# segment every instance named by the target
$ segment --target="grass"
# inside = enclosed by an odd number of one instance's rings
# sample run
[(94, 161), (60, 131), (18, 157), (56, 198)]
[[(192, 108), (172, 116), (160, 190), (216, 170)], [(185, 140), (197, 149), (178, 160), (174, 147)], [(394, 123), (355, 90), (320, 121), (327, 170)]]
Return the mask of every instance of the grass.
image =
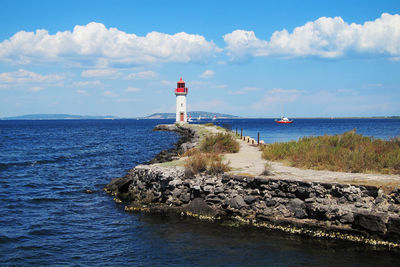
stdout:
[(239, 151), (240, 147), (239, 143), (236, 140), (231, 134), (227, 133), (216, 133), (218, 134), (214, 134), (206, 136), (203, 139), (200, 143), (200, 149), (201, 151), (211, 153), (211, 152), (222, 153), (236, 153)]
[(189, 157), (185, 163), (185, 172), (187, 176), (192, 176), (199, 173), (218, 174), (223, 173), (230, 170), (229, 163), (223, 163), (221, 154), (216, 153), (203, 153), (197, 150), (197, 152), (193, 154)]
[(284, 143), (276, 143), (266, 146), (263, 150), (263, 158), (269, 160), (288, 160), (292, 166), (296, 167), (322, 170), (341, 171), (345, 172), (364, 173), (400, 174), (400, 137), (387, 141), (364, 136), (357, 134), (355, 129), (339, 135), (332, 136), (328, 135), (313, 137), (304, 137), (297, 141), (293, 141)]
[[(238, 153), (240, 146), (234, 136), (228, 133), (221, 133), (213, 134), (208, 131), (203, 131), (205, 127), (197, 128), (201, 140), (199, 147), (187, 151), (183, 156), (187, 156), (188, 158), (185, 163), (185, 171), (188, 176), (192, 176), (199, 173), (218, 174), (223, 173), (230, 170), (229, 163), (223, 163), (222, 153)], [(207, 126), (213, 126), (212, 124)]]

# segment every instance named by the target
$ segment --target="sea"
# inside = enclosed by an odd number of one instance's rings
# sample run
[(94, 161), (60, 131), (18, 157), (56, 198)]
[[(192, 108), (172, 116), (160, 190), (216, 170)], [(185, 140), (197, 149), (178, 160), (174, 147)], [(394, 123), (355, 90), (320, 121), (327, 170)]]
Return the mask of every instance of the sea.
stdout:
[[(0, 266), (153, 266), (176, 265), (203, 266), (350, 266), (395, 266), (399, 264), (400, 252), (379, 249), (345, 241), (317, 239), (250, 227), (234, 227), (172, 215), (137, 213), (125, 213), (123, 204), (115, 203), (110, 195), (105, 194), (103, 188), (112, 178), (124, 176), (130, 168), (150, 160), (160, 151), (171, 147), (179, 138), (175, 133), (151, 131), (156, 124), (174, 123), (172, 120), (22, 120), (10, 121), (2, 120), (0, 124)], [(257, 138), (258, 134), (267, 143), (296, 140), (304, 136), (342, 133), (354, 129), (361, 134), (383, 139), (395, 138), (400, 135), (400, 119), (295, 119), (294, 124), (284, 125), (277, 124), (271, 119), (217, 119), (214, 124)]]

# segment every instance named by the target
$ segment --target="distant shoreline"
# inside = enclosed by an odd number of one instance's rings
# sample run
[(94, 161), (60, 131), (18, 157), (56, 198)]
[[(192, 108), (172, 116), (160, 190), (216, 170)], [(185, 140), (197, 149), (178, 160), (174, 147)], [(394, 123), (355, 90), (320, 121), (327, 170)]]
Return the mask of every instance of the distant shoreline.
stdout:
[[(57, 114), (31, 114), (27, 115), (7, 117), (0, 118), (0, 120), (170, 120), (176, 118), (168, 118), (160, 117), (158, 118), (149, 116), (143, 117), (138, 117), (126, 118), (108, 115), (109, 116), (93, 116), (79, 115)], [(380, 116), (360, 117), (356, 117), (347, 116), (343, 117), (289, 117), (294, 120), (303, 119), (327, 119), (331, 120), (344, 119), (400, 119), (400, 116)], [(229, 119), (233, 120), (244, 119), (275, 119), (278, 117), (241, 117), (230, 115), (226, 116), (221, 116), (216, 119)], [(211, 117), (202, 117), (200, 121), (206, 121), (211, 120)], [(197, 121), (196, 117), (194, 121)]]

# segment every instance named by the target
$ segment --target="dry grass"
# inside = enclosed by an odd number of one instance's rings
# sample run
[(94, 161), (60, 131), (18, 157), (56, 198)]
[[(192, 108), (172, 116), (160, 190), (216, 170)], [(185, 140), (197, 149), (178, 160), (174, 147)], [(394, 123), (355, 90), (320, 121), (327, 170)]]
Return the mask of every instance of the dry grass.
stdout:
[(218, 153), (236, 153), (239, 151), (240, 147), (239, 143), (236, 140), (231, 134), (227, 133), (217, 133), (219, 134), (215, 134), (209, 135), (204, 137), (200, 144), (200, 150), (204, 152), (211, 153), (213, 152)]
[(222, 156), (216, 153), (203, 153), (197, 150), (197, 152), (193, 154), (189, 157), (185, 163), (185, 172), (187, 176), (192, 176), (199, 173), (218, 174), (223, 173), (230, 170), (229, 163), (222, 163)]
[(266, 146), (263, 150), (263, 158), (269, 160), (288, 160), (292, 166), (297, 167), (321, 170), (341, 171), (345, 172), (362, 173), (400, 174), (400, 139), (398, 138), (387, 141), (364, 136), (356, 133), (356, 129), (339, 135), (331, 136), (327, 135), (315, 137), (304, 137), (297, 141), (293, 141), (285, 143), (276, 143)]

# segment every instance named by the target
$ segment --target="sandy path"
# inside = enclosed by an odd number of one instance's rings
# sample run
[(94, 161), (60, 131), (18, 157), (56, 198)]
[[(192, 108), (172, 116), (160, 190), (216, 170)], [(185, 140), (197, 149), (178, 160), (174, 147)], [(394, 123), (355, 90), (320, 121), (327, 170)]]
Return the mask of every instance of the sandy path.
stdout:
[(230, 161), (230, 166), (232, 167), (232, 171), (229, 172), (235, 174), (250, 175), (260, 175), (264, 172), (265, 165), (267, 162), (266, 160), (262, 159), (261, 154), (259, 147), (251, 145), (246, 142), (242, 140), (237, 140), (240, 144), (240, 149), (239, 153), (233, 153), (225, 154), (223, 158), (227, 161)]

